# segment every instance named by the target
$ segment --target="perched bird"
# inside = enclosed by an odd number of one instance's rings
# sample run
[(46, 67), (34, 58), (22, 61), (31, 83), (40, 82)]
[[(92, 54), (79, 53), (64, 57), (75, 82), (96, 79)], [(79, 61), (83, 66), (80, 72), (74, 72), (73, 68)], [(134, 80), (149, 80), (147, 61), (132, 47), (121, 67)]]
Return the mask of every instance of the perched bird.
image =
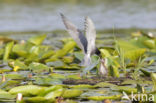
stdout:
[[(81, 65), (86, 66), (87, 66), (91, 65), (92, 61), (91, 63), (91, 55), (95, 54), (100, 55), (100, 51), (98, 49), (95, 45), (96, 36), (96, 32), (95, 27), (91, 19), (88, 17), (85, 18), (85, 31), (86, 37), (83, 32), (79, 29), (71, 22), (61, 13), (62, 14), (60, 14), (64, 24), (67, 30), (70, 35), (75, 41), (77, 44), (82, 50), (84, 54), (84, 58), (82, 62), (81, 61)], [(104, 59), (101, 58), (100, 61), (101, 62), (99, 70), (100, 71), (102, 72), (99, 74), (103, 74), (103, 75), (107, 74), (107, 71), (104, 63)]]

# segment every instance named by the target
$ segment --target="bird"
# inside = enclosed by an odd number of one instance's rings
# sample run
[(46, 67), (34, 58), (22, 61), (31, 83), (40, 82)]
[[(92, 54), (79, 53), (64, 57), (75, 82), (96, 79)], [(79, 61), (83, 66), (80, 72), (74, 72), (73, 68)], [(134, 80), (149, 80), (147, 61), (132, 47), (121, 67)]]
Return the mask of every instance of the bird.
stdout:
[[(82, 66), (86, 66), (86, 67), (92, 64), (91, 57), (93, 54), (100, 55), (100, 50), (96, 47), (95, 43), (96, 37), (96, 32), (94, 24), (90, 17), (85, 17), (85, 28), (84, 32), (85, 30), (85, 36), (84, 34), (81, 30), (76, 27), (72, 22), (68, 20), (66, 16), (63, 15), (65, 14), (60, 13), (62, 20), (65, 26), (67, 31), (77, 44), (81, 50), (82, 50), (84, 54), (84, 58), (81, 63)], [(105, 65), (105, 59), (101, 58), (100, 59), (101, 64), (100, 62), (99, 74), (102, 75), (107, 75), (107, 69)]]

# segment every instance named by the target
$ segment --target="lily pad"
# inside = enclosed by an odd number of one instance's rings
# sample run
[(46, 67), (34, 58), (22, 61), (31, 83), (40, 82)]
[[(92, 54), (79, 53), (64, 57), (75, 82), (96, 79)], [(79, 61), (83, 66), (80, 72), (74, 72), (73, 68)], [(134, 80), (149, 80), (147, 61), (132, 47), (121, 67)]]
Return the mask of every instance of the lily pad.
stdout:
[(107, 99), (116, 100), (120, 100), (121, 99), (121, 95), (116, 95), (112, 96), (91, 96), (86, 99), (97, 101), (101, 101)]
[(40, 36), (36, 35), (38, 36), (31, 37), (28, 41), (32, 43), (32, 44), (39, 45), (41, 44), (46, 37), (46, 35), (38, 35)]
[(9, 89), (9, 93), (14, 94), (22, 93), (24, 95), (38, 95), (41, 91), (45, 90), (41, 87), (36, 85), (27, 85), (23, 86), (19, 86), (15, 87), (10, 90)]
[(43, 64), (35, 62), (34, 62), (29, 65), (29, 69), (33, 71), (34, 73), (38, 73), (49, 72), (50, 68), (47, 66)]
[(66, 90), (65, 90), (62, 96), (64, 98), (73, 98), (78, 97), (84, 92), (82, 90), (72, 89), (68, 89)]

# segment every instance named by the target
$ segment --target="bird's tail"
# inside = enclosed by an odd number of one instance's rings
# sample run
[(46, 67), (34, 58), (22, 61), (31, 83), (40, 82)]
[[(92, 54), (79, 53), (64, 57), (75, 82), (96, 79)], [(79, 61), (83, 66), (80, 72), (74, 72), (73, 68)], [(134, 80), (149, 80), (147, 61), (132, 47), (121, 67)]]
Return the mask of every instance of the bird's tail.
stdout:
[(91, 58), (90, 54), (86, 54), (85, 53), (84, 58), (81, 63), (81, 66), (89, 66), (91, 63)]

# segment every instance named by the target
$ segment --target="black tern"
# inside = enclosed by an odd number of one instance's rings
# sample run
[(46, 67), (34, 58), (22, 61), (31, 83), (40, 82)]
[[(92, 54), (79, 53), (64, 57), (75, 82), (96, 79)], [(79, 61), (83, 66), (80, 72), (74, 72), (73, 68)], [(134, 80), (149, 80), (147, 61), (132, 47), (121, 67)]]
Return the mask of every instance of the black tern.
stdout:
[[(91, 63), (91, 55), (95, 54), (100, 55), (100, 51), (99, 50), (96, 46), (95, 44), (96, 36), (96, 32), (94, 24), (90, 18), (88, 17), (85, 18), (85, 31), (86, 37), (83, 32), (79, 29), (71, 22), (61, 13), (60, 14), (62, 19), (65, 26), (67, 30), (70, 35), (81, 49), (82, 50), (84, 54), (84, 58), (82, 62), (81, 63), (82, 66), (87, 66), (91, 65), (92, 61)], [(100, 65), (99, 72), (100, 76), (101, 74), (103, 75), (107, 75), (107, 70), (105, 66), (105, 60), (101, 58), (100, 60), (101, 64)]]

